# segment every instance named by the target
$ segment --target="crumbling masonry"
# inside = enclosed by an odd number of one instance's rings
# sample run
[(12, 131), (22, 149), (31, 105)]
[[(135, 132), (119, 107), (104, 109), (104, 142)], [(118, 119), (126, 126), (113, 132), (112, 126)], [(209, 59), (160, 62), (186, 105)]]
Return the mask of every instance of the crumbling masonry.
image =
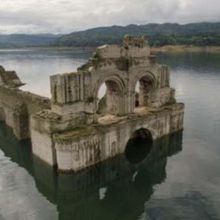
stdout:
[[(15, 74), (11, 74), (11, 79), (5, 79), (8, 75), (2, 68), (0, 72), (0, 118), (5, 119), (7, 124), (14, 128), (15, 133), (19, 139), (26, 138), (31, 133), (32, 147), (33, 153), (41, 159), (52, 166), (57, 165), (58, 169), (64, 171), (77, 171), (99, 162), (115, 156), (124, 152), (127, 143), (137, 129), (145, 129), (151, 133), (153, 139), (156, 139), (179, 130), (183, 129), (184, 104), (180, 103), (176, 103), (174, 89), (170, 88), (170, 74), (167, 65), (158, 64), (154, 56), (150, 54), (150, 49), (146, 41), (142, 38), (137, 38), (126, 36), (122, 46), (114, 45), (109, 46), (107, 45), (97, 48), (95, 52), (88, 62), (79, 68), (77, 72), (51, 76), (51, 100), (28, 93), (23, 92), (17, 88), (21, 83)], [(14, 97), (19, 102), (19, 108), (23, 115), (26, 121), (26, 125), (22, 126), (23, 120), (12, 119), (11, 116), (5, 116), (8, 104), (4, 100), (6, 96)], [(100, 101), (98, 95), (99, 90), (104, 82), (106, 86), (106, 94)], [(15, 110), (10, 107), (12, 114), (16, 115)], [(23, 127), (24, 127), (26, 135), (22, 134)], [(139, 91), (135, 90), (139, 84)]]

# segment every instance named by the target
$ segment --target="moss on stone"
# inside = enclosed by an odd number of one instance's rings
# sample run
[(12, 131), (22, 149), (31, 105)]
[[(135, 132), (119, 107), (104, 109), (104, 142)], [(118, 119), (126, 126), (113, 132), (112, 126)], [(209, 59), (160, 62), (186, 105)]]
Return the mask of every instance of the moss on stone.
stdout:
[(74, 139), (82, 137), (89, 136), (93, 135), (97, 133), (97, 130), (92, 126), (84, 126), (80, 127), (75, 127), (75, 128), (68, 131), (60, 132), (53, 135), (54, 141), (56, 142), (71, 143)]
[(126, 57), (120, 57), (120, 58), (116, 60), (116, 65), (119, 70), (124, 71), (128, 71), (129, 69), (132, 65), (132, 63), (130, 59)]

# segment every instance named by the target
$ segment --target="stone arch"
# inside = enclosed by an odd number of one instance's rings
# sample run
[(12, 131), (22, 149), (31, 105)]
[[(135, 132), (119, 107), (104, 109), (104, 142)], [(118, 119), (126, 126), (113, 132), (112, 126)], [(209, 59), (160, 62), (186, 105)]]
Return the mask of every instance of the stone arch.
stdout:
[[(126, 88), (125, 83), (123, 79), (117, 75), (109, 75), (109, 76), (99, 79), (94, 89), (94, 96), (96, 101), (95, 112), (98, 113), (108, 113), (116, 115), (122, 115), (126, 113), (126, 106), (125, 108), (126, 100)], [(106, 88), (106, 94), (102, 101), (101, 106), (98, 97), (98, 93), (99, 89), (105, 82)]]
[(145, 159), (150, 152), (151, 152), (153, 145), (153, 136), (150, 130), (149, 130), (145, 128), (139, 128), (133, 132), (125, 147), (125, 156), (130, 163), (136, 163), (140, 162)]
[[(143, 72), (138, 74), (137, 74), (133, 80), (132, 79), (131, 86), (132, 94), (133, 94), (131, 106), (132, 104), (133, 108), (140, 106), (150, 106), (152, 101), (152, 93), (157, 87), (157, 81), (154, 74), (151, 72)], [(136, 86), (139, 85), (139, 90), (137, 94), (136, 90)]]
[(7, 120), (6, 119), (6, 115), (5, 111), (3, 107), (0, 107), (0, 122), (3, 121)]

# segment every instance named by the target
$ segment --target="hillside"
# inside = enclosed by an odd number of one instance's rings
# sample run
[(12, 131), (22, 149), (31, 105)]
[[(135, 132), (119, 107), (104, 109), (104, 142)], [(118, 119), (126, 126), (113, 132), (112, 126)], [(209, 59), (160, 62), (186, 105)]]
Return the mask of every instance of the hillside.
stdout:
[(44, 34), (32, 35), (26, 34), (22, 34), (0, 35), (0, 48), (36, 47), (41, 46), (56, 46), (60, 47), (73, 46), (81, 46), (83, 47), (90, 46), (88, 47), (95, 46), (106, 44), (112, 44), (121, 43), (122, 38), (127, 34), (132, 35), (143, 35), (147, 37), (151, 45), (157, 47), (168, 45), (183, 45), (206, 46), (220, 46), (220, 22), (212, 23), (205, 22), (203, 23), (194, 23), (183, 25), (178, 24), (174, 23), (156, 24), (136, 25), (120, 26), (102, 27), (95, 28), (83, 31), (75, 32), (65, 35)]
[(62, 36), (55, 41), (54, 45), (59, 46), (95, 46), (105, 44), (109, 44), (120, 43), (123, 36), (127, 34), (134, 35), (144, 35), (148, 37), (152, 46), (176, 45), (177, 44), (194, 45), (201, 46), (208, 45), (212, 46), (220, 45), (220, 22), (216, 23), (195, 23), (183, 25), (172, 23), (158, 24), (136, 25), (129, 25), (124, 27), (120, 26), (103, 27), (95, 28), (84, 31), (76, 32), (66, 35)]
[(13, 48), (22, 47), (39, 46), (43, 46), (48, 45), (54, 43), (55, 39), (56, 39), (61, 36), (60, 35), (46, 34), (31, 35), (25, 34), (19, 34), (1, 35), (0, 33), (0, 48)]

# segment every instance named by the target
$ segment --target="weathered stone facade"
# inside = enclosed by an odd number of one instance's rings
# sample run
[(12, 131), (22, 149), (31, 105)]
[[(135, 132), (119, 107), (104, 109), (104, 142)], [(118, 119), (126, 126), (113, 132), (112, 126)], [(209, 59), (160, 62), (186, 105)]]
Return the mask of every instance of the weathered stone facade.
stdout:
[[(176, 103), (174, 89), (170, 87), (170, 74), (167, 66), (157, 63), (155, 57), (150, 54), (150, 48), (144, 38), (137, 38), (126, 36), (122, 46), (115, 45), (99, 47), (87, 63), (79, 68), (77, 72), (51, 76), (51, 100), (18, 89), (23, 84), (14, 71), (6, 71), (0, 66), (0, 120), (6, 122), (13, 130), (18, 139), (23, 139), (31, 137), (33, 154), (52, 166), (57, 165), (58, 169), (64, 171), (77, 171), (122, 153), (125, 151), (126, 144), (136, 131), (140, 129), (146, 129), (151, 135), (155, 139), (183, 129), (184, 104)], [(106, 84), (106, 93), (101, 100), (97, 97), (102, 84)], [(136, 89), (139, 84), (139, 90)]]
[(121, 47), (117, 45), (99, 47), (87, 63), (78, 69), (78, 72), (51, 76), (52, 111), (69, 118), (73, 114), (84, 112), (88, 114), (96, 114), (98, 109), (98, 91), (101, 85), (105, 82), (107, 89), (106, 99), (107, 107), (105, 113), (109, 113), (119, 115), (126, 115), (134, 112), (135, 104), (135, 87), (138, 81), (140, 84), (140, 96), (139, 101), (141, 106), (159, 107), (169, 102), (172, 102), (174, 97), (174, 90), (169, 87), (169, 71), (167, 66), (159, 64), (153, 62), (150, 54), (150, 50), (149, 46), (145, 45), (141, 38), (139, 45), (137, 39), (133, 39), (137, 46), (131, 44), (126, 37), (126, 46)]
[[(183, 129), (184, 104), (176, 103), (174, 89), (170, 88), (170, 74), (167, 66), (157, 63), (154, 56), (150, 55), (150, 49), (146, 41), (142, 38), (138, 38), (126, 37), (122, 46), (115, 45), (99, 47), (87, 63), (79, 68), (77, 72), (51, 76), (51, 110), (44, 110), (33, 115), (31, 119), (31, 135), (33, 147), (33, 153), (52, 166), (57, 165), (59, 170), (68, 171), (77, 171), (99, 162), (115, 156), (124, 152), (126, 144), (135, 131), (142, 128), (147, 129), (152, 134), (153, 140), (176, 131)], [(98, 95), (98, 91), (104, 82), (106, 86), (106, 94), (101, 105)], [(136, 91), (137, 84), (139, 84), (139, 91)]]
[(0, 121), (5, 121), (7, 125), (13, 128), (14, 133), (18, 139), (25, 139), (30, 138), (30, 115), (40, 111), (41, 110), (50, 108), (50, 100), (46, 98), (27, 92), (25, 92), (19, 89), (20, 86), (24, 85), (17, 76), (16, 72), (12, 71), (5, 71), (4, 68), (0, 66)]

